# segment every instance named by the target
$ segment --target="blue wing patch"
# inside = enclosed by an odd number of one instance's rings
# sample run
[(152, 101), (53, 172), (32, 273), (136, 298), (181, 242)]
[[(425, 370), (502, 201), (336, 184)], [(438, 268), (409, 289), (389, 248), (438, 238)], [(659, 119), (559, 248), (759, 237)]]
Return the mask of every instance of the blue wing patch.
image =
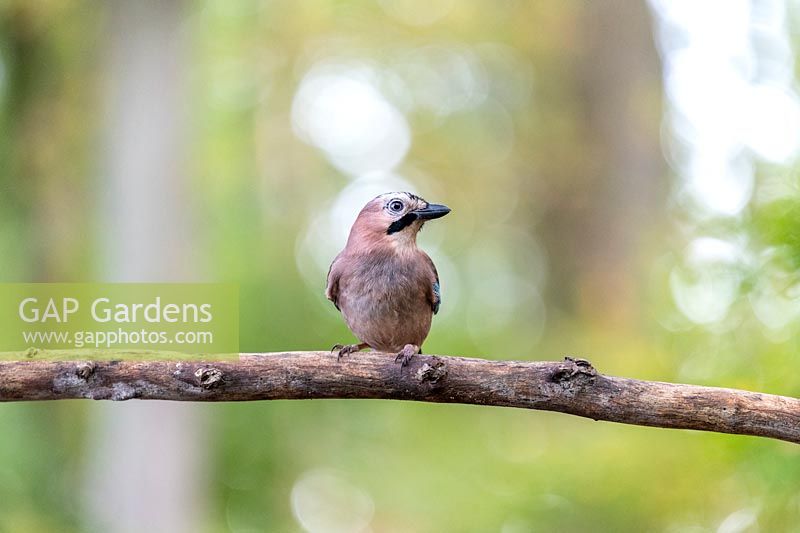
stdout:
[(438, 281), (433, 283), (433, 289), (434, 299), (432, 309), (433, 307), (433, 314), (437, 314), (440, 306), (441, 300), (441, 294), (440, 285)]

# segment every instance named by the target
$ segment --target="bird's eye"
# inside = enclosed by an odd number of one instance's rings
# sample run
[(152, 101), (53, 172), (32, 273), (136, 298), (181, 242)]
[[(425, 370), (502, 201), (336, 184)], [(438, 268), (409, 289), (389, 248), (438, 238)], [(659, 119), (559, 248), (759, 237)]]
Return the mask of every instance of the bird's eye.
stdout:
[(389, 203), (389, 207), (391, 211), (395, 212), (399, 212), (403, 210), (404, 204), (399, 200), (394, 200)]

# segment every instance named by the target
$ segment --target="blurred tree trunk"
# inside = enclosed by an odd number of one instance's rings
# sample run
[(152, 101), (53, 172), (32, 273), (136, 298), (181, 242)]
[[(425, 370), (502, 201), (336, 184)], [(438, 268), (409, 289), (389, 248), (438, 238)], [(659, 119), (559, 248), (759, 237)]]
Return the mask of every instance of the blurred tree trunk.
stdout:
[(657, 224), (665, 206), (666, 171), (660, 150), (659, 132), (660, 128), (661, 72), (659, 57), (655, 48), (648, 8), (644, 1), (611, 0), (602, 2), (581, 3), (581, 9), (576, 10), (580, 53), (574, 60), (573, 80), (565, 85), (579, 88), (570, 103), (576, 108), (567, 113), (582, 125), (575, 130), (585, 132), (567, 156), (575, 159), (557, 163), (564, 184), (547, 192), (544, 237), (552, 262), (552, 294), (563, 298), (554, 304), (568, 312), (582, 312), (593, 320), (626, 324), (636, 317), (636, 251), (640, 245), (638, 240), (648, 235), (648, 224)]
[[(143, 0), (132, 2), (120, 0), (113, 3), (108, 27), (108, 87), (107, 158), (103, 176), (104, 186), (98, 197), (102, 203), (100, 226), (103, 230), (103, 277), (113, 281), (187, 281), (197, 277), (196, 262), (190, 256), (193, 241), (188, 186), (183, 171), (186, 122), (184, 71), (187, 60), (183, 39), (184, 6), (181, 1)], [(92, 405), (92, 423), (86, 488), (93, 527), (99, 531), (122, 532), (194, 532), (203, 530), (205, 502), (205, 420), (200, 406), (160, 402), (133, 402), (120, 405)]]

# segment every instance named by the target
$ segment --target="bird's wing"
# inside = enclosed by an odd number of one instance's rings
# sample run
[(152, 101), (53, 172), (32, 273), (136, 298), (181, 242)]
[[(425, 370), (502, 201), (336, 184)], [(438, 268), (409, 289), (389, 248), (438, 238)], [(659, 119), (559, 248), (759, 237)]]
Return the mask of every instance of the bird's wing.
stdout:
[(431, 304), (432, 310), (434, 314), (438, 313), (441, 302), (441, 292), (439, 278), (437, 270), (432, 260), (428, 255), (423, 253), (429, 267), (429, 273), (431, 282), (430, 287), (429, 299)]
[(433, 313), (437, 314), (440, 306), (441, 300), (441, 295), (440, 284), (438, 280), (433, 283), (432, 289), (433, 287), (433, 301), (432, 305)]
[(325, 294), (327, 299), (333, 302), (338, 311), (339, 309), (338, 299), (339, 293), (339, 282), (341, 274), (340, 256), (337, 256), (331, 264), (327, 277), (327, 284)]

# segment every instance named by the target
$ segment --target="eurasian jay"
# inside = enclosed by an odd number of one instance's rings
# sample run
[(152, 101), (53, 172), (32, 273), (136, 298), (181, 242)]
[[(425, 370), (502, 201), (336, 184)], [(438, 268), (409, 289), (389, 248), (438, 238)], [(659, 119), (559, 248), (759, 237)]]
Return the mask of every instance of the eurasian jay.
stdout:
[(397, 353), (395, 360), (405, 367), (414, 355), (421, 352), (421, 347), (430, 330), (432, 315), (437, 313), (441, 302), (440, 286), (437, 271), (430, 257), (416, 246), (417, 234), (427, 220), (443, 217), (451, 211), (447, 206), (430, 203), (407, 191), (381, 194), (366, 204), (357, 217), (352, 227), (345, 247), (336, 257), (330, 267), (327, 279), (326, 297), (340, 310), (348, 327), (360, 341), (356, 344), (334, 346), (333, 350), (338, 350), (338, 358), (368, 347), (380, 351)]

